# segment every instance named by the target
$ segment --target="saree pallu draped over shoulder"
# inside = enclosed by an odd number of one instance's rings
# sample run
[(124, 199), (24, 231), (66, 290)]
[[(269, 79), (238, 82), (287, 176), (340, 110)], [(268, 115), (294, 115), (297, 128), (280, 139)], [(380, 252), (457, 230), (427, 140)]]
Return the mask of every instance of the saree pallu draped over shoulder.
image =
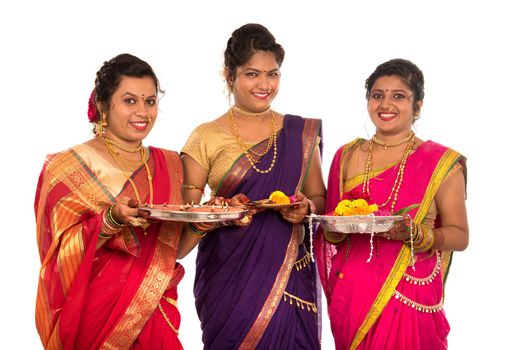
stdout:
[[(297, 270), (295, 262), (308, 254), (303, 244), (299, 244), (298, 231), (301, 225), (293, 225), (284, 220), (277, 211), (268, 210), (255, 215), (250, 225), (246, 227), (231, 226), (222, 228), (207, 235), (199, 246), (194, 290), (198, 315), (202, 323), (204, 349), (316, 349), (320, 348), (317, 321), (315, 275), (310, 265)], [(218, 196), (230, 197), (242, 192), (253, 200), (268, 198), (271, 192), (278, 189), (290, 195), (301, 190), (321, 129), (320, 120), (307, 119), (287, 114), (284, 119), (284, 126), (277, 136), (278, 157), (273, 170), (267, 174), (261, 174), (253, 170), (247, 158), (243, 155), (239, 157), (224, 177), (217, 192)], [(256, 165), (261, 169), (266, 169), (271, 162), (272, 154), (266, 154)], [(264, 150), (267, 144), (266, 140), (253, 147), (258, 151)]]
[[(178, 337), (170, 327), (157, 308), (163, 300), (177, 300), (176, 286), (184, 274), (183, 267), (176, 263), (176, 251), (182, 226), (177, 223), (154, 223), (148, 226), (146, 236), (142, 229), (127, 227), (119, 234), (110, 239), (100, 248), (96, 249), (101, 225), (102, 211), (121, 197), (135, 197), (132, 187), (127, 181), (119, 195), (114, 197), (98, 179), (75, 150), (71, 149), (49, 157), (40, 176), (35, 201), (38, 246), (42, 264), (40, 270), (36, 308), (36, 326), (45, 349), (114, 349), (147, 348), (164, 349), (168, 339), (171, 349), (181, 349)], [(181, 203), (181, 187), (182, 171), (178, 153), (150, 147), (150, 157), (148, 164), (153, 174), (154, 202), (159, 203)], [(150, 200), (147, 173), (142, 166), (132, 176), (143, 202)], [(178, 310), (166, 304), (163, 308), (171, 323), (179, 328), (180, 316)]]
[[(378, 238), (374, 239), (375, 251), (371, 261), (367, 263), (370, 252), (370, 235), (351, 235), (336, 247), (327, 242), (320, 233), (315, 239), (315, 249), (320, 276), (327, 298), (332, 331), (337, 349), (447, 349), (448, 324), (443, 310), (444, 284), (451, 257), (451, 252), (429, 251), (415, 255), (415, 267), (411, 267), (411, 253), (409, 247), (401, 242)], [(414, 207), (409, 213), (414, 222), (421, 223), (426, 219), (438, 189), (452, 168), (460, 163), (465, 173), (465, 158), (455, 151), (428, 140), (422, 144), (409, 156), (405, 166), (403, 186), (399, 192), (396, 208)], [(341, 177), (350, 155), (361, 140), (357, 140), (337, 150), (330, 170), (326, 209), (331, 212), (342, 197), (356, 200), (362, 192), (363, 175), (358, 175), (346, 181)], [(396, 178), (398, 163), (380, 170), (371, 178), (369, 186), (373, 202), (385, 203)], [(437, 214), (435, 228), (439, 225)]]

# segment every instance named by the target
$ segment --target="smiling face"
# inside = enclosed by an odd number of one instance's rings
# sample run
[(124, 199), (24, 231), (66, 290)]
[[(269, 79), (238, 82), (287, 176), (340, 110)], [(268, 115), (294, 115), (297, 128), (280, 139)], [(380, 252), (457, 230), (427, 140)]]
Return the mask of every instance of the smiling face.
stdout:
[(248, 112), (261, 112), (267, 109), (278, 93), (280, 80), (280, 73), (279, 66), (272, 52), (264, 51), (256, 51), (249, 61), (244, 65), (237, 69), (234, 80), (232, 83), (232, 92), (234, 96), (236, 106)]
[(368, 112), (373, 123), (376, 127), (377, 136), (381, 136), (393, 137), (397, 136), (402, 137), (408, 135), (411, 129), (416, 113), (419, 112), (422, 105), (422, 101), (413, 102), (413, 93), (400, 77), (396, 75), (378, 77), (371, 89), (368, 101)]
[(112, 95), (107, 117), (107, 126), (105, 130), (105, 135), (114, 141), (130, 147), (135, 147), (148, 135), (152, 128), (156, 119), (158, 111), (156, 86), (154, 80), (150, 77), (137, 78), (133, 77), (123, 76), (116, 90)]

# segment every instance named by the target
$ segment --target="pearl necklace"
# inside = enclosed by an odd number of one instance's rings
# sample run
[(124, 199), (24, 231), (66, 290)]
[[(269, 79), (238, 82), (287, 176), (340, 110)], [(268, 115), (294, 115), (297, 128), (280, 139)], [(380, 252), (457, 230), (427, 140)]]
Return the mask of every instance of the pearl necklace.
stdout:
[[(250, 163), (252, 168), (256, 171), (261, 174), (266, 174), (270, 172), (273, 168), (276, 162), (277, 156), (276, 128), (275, 117), (273, 111), (271, 111), (270, 133), (269, 137), (268, 144), (265, 151), (261, 153), (256, 152), (245, 144), (241, 138), (238, 132), (238, 127), (235, 121), (233, 113), (233, 108), (230, 108), (227, 114), (227, 118), (230, 131), (235, 138), (237, 143)], [(267, 154), (273, 145), (273, 157), (272, 161), (270, 165), (266, 170), (262, 170), (257, 167), (256, 164), (260, 159), (263, 155)], [(250, 152), (259, 157), (257, 160), (253, 159)]]
[(409, 135), (406, 137), (397, 141), (389, 143), (389, 142), (381, 140), (375, 134), (372, 138), (373, 142), (374, 142), (382, 146), (384, 146), (384, 148), (386, 151), (388, 147), (394, 147), (402, 144), (410, 140), (414, 133), (413, 131), (410, 131)]
[[(394, 208), (398, 198), (398, 193), (402, 184), (403, 180), (404, 171), (407, 159), (409, 155), (415, 144), (415, 135), (412, 131), (409, 136), (409, 142), (404, 153), (402, 157), (396, 177), (390, 193), (386, 201), (378, 206), (382, 208), (392, 200), (390, 210), (393, 214)], [(362, 191), (370, 196), (370, 186), (369, 184), (372, 165), (372, 154), (373, 146), (375, 142), (373, 137), (369, 142), (368, 156), (366, 164)]]

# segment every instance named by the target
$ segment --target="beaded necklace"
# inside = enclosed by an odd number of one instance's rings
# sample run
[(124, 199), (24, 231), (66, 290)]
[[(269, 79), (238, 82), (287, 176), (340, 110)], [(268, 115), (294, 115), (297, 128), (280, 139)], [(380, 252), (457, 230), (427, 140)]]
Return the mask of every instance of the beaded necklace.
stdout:
[[(408, 139), (402, 142), (409, 141), (405, 151), (402, 157), (396, 177), (390, 193), (386, 201), (378, 206), (382, 208), (392, 200), (390, 210), (393, 214), (394, 208), (398, 198), (398, 193), (402, 184), (403, 180), (404, 171), (407, 159), (410, 153), (414, 146), (415, 142), (415, 134), (411, 132)], [(369, 184), (372, 165), (372, 156), (373, 146), (375, 142), (375, 136), (369, 142), (368, 156), (366, 164), (363, 185), (363, 192), (370, 195), (370, 188)]]
[[(270, 132), (268, 144), (264, 152), (259, 153), (247, 146), (241, 138), (238, 132), (238, 127), (235, 120), (233, 113), (233, 108), (230, 108), (227, 114), (228, 125), (230, 130), (232, 134), (235, 138), (237, 143), (242, 150), (254, 170), (261, 174), (266, 174), (270, 172), (273, 168), (276, 162), (277, 156), (276, 127), (274, 112), (271, 110)], [(273, 148), (273, 156), (272, 161), (270, 165), (266, 170), (262, 170), (257, 167), (256, 164), (262, 156), (269, 152), (272, 146)], [(259, 159), (254, 159), (250, 152), (259, 157)]]

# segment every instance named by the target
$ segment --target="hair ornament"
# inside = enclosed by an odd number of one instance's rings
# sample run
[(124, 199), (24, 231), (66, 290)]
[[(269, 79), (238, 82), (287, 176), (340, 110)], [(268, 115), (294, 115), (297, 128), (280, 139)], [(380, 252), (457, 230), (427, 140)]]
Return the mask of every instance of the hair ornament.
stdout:
[(95, 89), (93, 89), (88, 102), (88, 111), (87, 113), (89, 120), (90, 123), (95, 123), (99, 121), (99, 115), (96, 104), (95, 103)]

